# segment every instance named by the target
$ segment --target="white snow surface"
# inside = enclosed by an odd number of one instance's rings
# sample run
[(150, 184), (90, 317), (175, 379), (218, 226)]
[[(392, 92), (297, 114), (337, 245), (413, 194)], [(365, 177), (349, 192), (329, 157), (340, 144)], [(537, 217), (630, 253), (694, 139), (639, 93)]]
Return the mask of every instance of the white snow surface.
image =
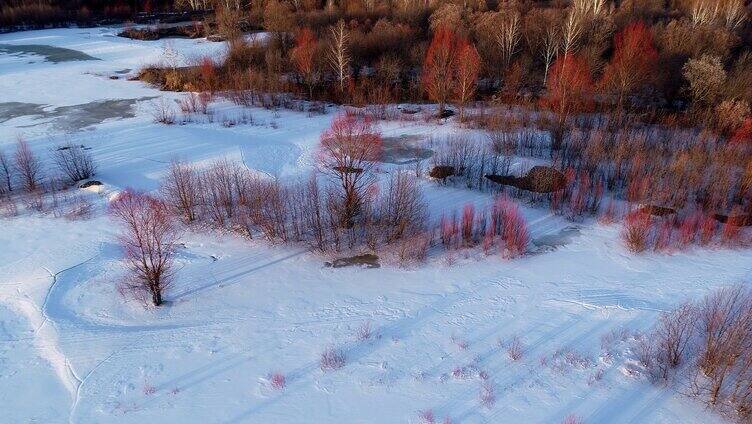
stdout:
[[(320, 134), (337, 111), (323, 115), (245, 108), (255, 123), (227, 127), (218, 122), (167, 126), (153, 123), (146, 99), (136, 102), (133, 117), (110, 120), (62, 135), (55, 121), (26, 116), (0, 121), (0, 147), (10, 153), (17, 136), (25, 136), (34, 150), (48, 159), (51, 147), (68, 140), (91, 146), (105, 193), (90, 194), (98, 209), (92, 220), (70, 221), (36, 213), (0, 220), (0, 422), (89, 423), (419, 423), (422, 411), (431, 410), (438, 423), (448, 416), (452, 423), (558, 423), (572, 413), (588, 423), (707, 423), (724, 419), (668, 387), (653, 387), (641, 374), (630, 348), (634, 331), (648, 329), (659, 313), (683, 301), (697, 299), (718, 287), (749, 281), (752, 251), (695, 249), (684, 253), (631, 255), (620, 244), (618, 227), (586, 222), (574, 224), (543, 209), (522, 205), (534, 239), (577, 225), (580, 233), (559, 248), (509, 261), (476, 250), (458, 253), (450, 260), (438, 254), (419, 267), (404, 270), (386, 263), (381, 269), (325, 268), (321, 257), (302, 247), (277, 246), (210, 232), (186, 232), (177, 261), (179, 270), (165, 307), (147, 308), (118, 294), (117, 284), (123, 273), (116, 225), (104, 211), (108, 194), (129, 187), (154, 191), (172, 158), (203, 164), (222, 158), (236, 159), (262, 174), (289, 179), (308, 173)], [(50, 63), (37, 56), (0, 54), (0, 101), (42, 104), (47, 110), (105, 100), (163, 97), (170, 103), (180, 95), (160, 92), (142, 83), (108, 78), (116, 72), (159, 62), (165, 41), (145, 42), (115, 37), (115, 28), (38, 30), (0, 35), (0, 44), (43, 44), (78, 50), (101, 60)], [(432, 212), (458, 210), (467, 202), (490, 204), (492, 195), (427, 182), (423, 183)], [(380, 130), (386, 135), (414, 134), (426, 137), (461, 130), (452, 124), (383, 123)], [(169, 41), (183, 58), (223, 54), (223, 44), (179, 39)], [(324, 373), (319, 366), (320, 353), (332, 346), (346, 357), (345, 367)], [(506, 348), (516, 336), (523, 345), (523, 358), (512, 362)], [(240, 113), (229, 102), (212, 105), (219, 117)], [(270, 386), (270, 374), (283, 373), (287, 384), (280, 390)], [(359, 328), (369, 322), (373, 334), (366, 341), (358, 338)], [(480, 402), (484, 385), (492, 390), (494, 402)]]

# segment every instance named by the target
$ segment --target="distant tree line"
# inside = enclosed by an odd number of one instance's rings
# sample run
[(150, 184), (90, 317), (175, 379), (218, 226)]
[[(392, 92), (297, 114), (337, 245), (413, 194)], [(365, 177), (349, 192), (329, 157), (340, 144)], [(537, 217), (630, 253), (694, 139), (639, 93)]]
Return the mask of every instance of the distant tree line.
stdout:
[[(104, 20), (110, 20), (121, 21), (133, 19), (139, 14), (148, 14), (181, 10), (201, 10), (209, 6), (209, 2), (201, 1), (147, 0), (5, 0), (0, 6), (0, 28), (17, 29), (30, 29), (43, 27), (64, 25), (73, 23), (90, 24)], [(189, 4), (197, 3), (194, 9)]]
[[(563, 120), (573, 113), (605, 108), (639, 112), (690, 110), (694, 116), (728, 133), (735, 131), (748, 116), (752, 99), (752, 29), (745, 0), (653, 0), (469, 1), (447, 0), (413, 1), (387, 0), (261, 0), (248, 2), (225, 0), (213, 3), (214, 15), (207, 19), (213, 32), (230, 41), (231, 49), (224, 62), (215, 64), (210, 87), (195, 68), (162, 80), (164, 89), (191, 91), (228, 91), (293, 92), (305, 98), (360, 105), (374, 105), (431, 100), (440, 105), (454, 104), (461, 110), (472, 101), (493, 99), (506, 103), (535, 102), (544, 97), (545, 104), (535, 104), (555, 110)], [(262, 42), (250, 43), (240, 36), (246, 28), (263, 28), (272, 35)]]

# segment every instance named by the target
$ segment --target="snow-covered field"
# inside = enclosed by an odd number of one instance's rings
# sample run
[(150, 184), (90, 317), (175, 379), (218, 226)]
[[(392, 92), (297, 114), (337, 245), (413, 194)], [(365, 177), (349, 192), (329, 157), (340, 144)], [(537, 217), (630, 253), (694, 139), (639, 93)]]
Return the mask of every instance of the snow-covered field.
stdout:
[[(288, 179), (309, 171), (321, 131), (327, 127), (337, 109), (323, 115), (246, 108), (254, 122), (230, 127), (221, 124), (239, 111), (228, 103), (215, 104), (215, 122), (167, 126), (153, 123), (150, 107), (160, 96), (170, 101), (179, 97), (124, 78), (144, 65), (161, 61), (165, 42), (133, 41), (113, 36), (117, 30), (97, 28), (24, 32), (0, 35), (0, 148), (10, 153), (18, 136), (24, 136), (42, 157), (61, 142), (74, 141), (91, 147), (105, 191), (90, 194), (97, 211), (91, 220), (71, 221), (31, 212), (0, 221), (0, 422), (85, 423), (123, 422), (228, 423), (418, 423), (429, 409), (438, 423), (449, 417), (452, 423), (559, 422), (572, 413), (587, 423), (702, 423), (722, 421), (696, 401), (646, 382), (630, 349), (633, 332), (649, 327), (659, 313), (685, 300), (696, 299), (720, 286), (750, 281), (752, 251), (695, 249), (684, 253), (631, 255), (620, 244), (618, 226), (569, 222), (542, 209), (523, 206), (534, 241), (547, 237), (564, 240), (558, 248), (511, 261), (473, 251), (453, 258), (432, 257), (427, 264), (407, 270), (388, 265), (373, 269), (323, 267), (323, 258), (302, 248), (281, 247), (213, 233), (186, 233), (178, 257), (178, 275), (164, 308), (147, 308), (118, 294), (117, 283), (123, 272), (115, 223), (104, 212), (108, 194), (126, 187), (155, 191), (170, 161), (177, 158), (201, 164), (221, 158), (232, 158), (261, 173)], [(452, 211), (469, 202), (489, 204), (491, 195), (423, 183), (430, 209)], [(441, 134), (459, 130), (451, 124), (383, 123), (380, 130), (387, 136)], [(37, 53), (21, 53), (1, 46), (45, 45), (75, 50), (98, 60), (52, 61)], [(171, 47), (185, 62), (204, 54), (220, 56), (225, 46), (200, 40), (170, 40)], [(345, 367), (326, 373), (319, 368), (320, 353), (331, 346), (346, 356)], [(522, 344), (522, 357), (514, 362), (507, 352), (516, 339)], [(268, 377), (275, 372), (285, 376), (285, 388), (275, 389)], [(93, 111), (104, 111), (96, 121), (88, 120)]]

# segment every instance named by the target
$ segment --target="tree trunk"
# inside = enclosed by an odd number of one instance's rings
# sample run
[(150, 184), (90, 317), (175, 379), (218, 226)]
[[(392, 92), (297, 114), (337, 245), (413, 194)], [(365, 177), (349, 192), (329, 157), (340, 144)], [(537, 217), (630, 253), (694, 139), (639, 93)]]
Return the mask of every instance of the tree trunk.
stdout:
[(157, 289), (153, 289), (155, 290), (152, 290), (152, 299), (153, 303), (155, 306), (159, 306), (163, 303), (161, 291)]

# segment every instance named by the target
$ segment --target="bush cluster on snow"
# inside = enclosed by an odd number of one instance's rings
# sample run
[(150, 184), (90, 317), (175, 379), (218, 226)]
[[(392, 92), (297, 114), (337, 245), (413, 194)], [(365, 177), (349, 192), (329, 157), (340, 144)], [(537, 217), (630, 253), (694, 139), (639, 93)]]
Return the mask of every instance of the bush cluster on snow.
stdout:
[(642, 337), (636, 347), (638, 358), (654, 382), (672, 381), (679, 385), (682, 391), (695, 395), (713, 407), (734, 414), (746, 423), (752, 416), (752, 290), (742, 285), (717, 290), (696, 303), (687, 303), (670, 312), (662, 314), (652, 332)]
[(92, 204), (84, 195), (73, 193), (69, 189), (79, 182), (93, 177), (96, 172), (96, 165), (91, 155), (84, 146), (70, 143), (61, 144), (51, 150), (52, 164), (43, 161), (26, 140), (19, 138), (12, 152), (0, 151), (0, 209), (4, 215), (14, 215), (19, 213), (19, 202), (25, 210), (41, 212), (51, 211), (55, 216), (61, 216), (71, 219), (80, 219), (89, 217), (92, 211)]

